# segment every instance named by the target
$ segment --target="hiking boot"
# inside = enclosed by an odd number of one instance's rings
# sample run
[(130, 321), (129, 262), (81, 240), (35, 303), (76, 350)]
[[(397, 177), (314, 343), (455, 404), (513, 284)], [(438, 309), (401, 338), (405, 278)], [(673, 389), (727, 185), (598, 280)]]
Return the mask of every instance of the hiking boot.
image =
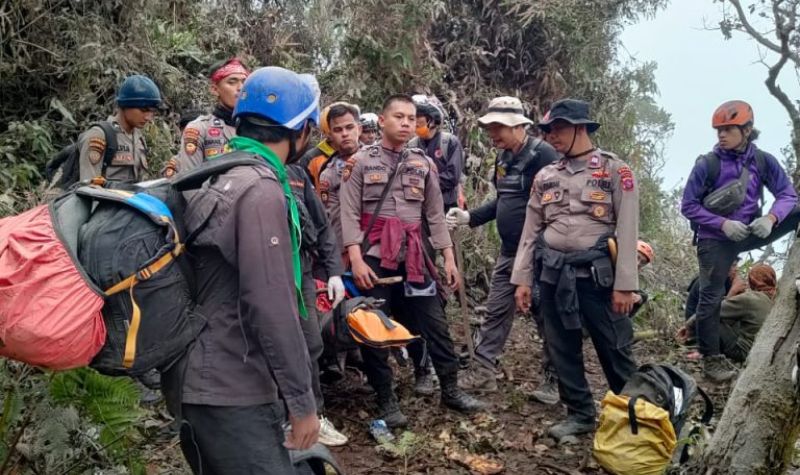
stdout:
[(320, 426), (318, 442), (326, 446), (342, 446), (348, 443), (348, 437), (338, 431), (330, 420), (323, 416), (320, 416)]
[(498, 388), (494, 370), (486, 367), (476, 362), (473, 368), (469, 370), (462, 376), (458, 382), (458, 386), (462, 389), (479, 392), (496, 392)]
[(455, 373), (446, 377), (441, 377), (441, 403), (449, 408), (466, 413), (475, 412), (485, 410), (489, 405), (471, 396), (460, 389), (457, 378)]
[(408, 419), (401, 411), (398, 400), (392, 388), (390, 385), (376, 389), (379, 418), (384, 420), (388, 427), (392, 428), (401, 427), (405, 427), (408, 423)]
[(717, 355), (705, 356), (703, 359), (703, 370), (705, 377), (716, 383), (720, 383), (728, 381), (732, 379), (736, 376), (737, 372), (736, 370), (723, 354), (719, 354)]
[(434, 378), (432, 373), (426, 368), (423, 371), (415, 372), (415, 379), (414, 390), (415, 394), (422, 396), (429, 396), (433, 395), (435, 391)]
[(551, 372), (547, 370), (544, 374), (544, 379), (540, 385), (533, 391), (532, 396), (533, 399), (541, 403), (548, 405), (556, 405), (560, 400), (558, 389), (558, 378)]
[(559, 441), (565, 437), (577, 435), (591, 432), (595, 430), (595, 422), (592, 420), (579, 419), (569, 415), (565, 420), (550, 427), (547, 432), (548, 435), (557, 441)]

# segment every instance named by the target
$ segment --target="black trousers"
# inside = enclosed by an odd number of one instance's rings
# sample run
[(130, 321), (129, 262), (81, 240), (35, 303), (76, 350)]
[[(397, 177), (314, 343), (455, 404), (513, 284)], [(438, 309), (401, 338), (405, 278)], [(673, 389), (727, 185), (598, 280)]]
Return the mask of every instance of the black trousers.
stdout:
[[(405, 297), (403, 283), (384, 286), (376, 286), (371, 290), (363, 291), (364, 295), (386, 300), (381, 310), (402, 324), (414, 335), (420, 335), (425, 339), (432, 363), (440, 379), (455, 378), (458, 370), (458, 362), (441, 299), (437, 296)], [(388, 363), (388, 350), (370, 348), (362, 345), (361, 349), (368, 381), (376, 389), (391, 385), (392, 371)], [(403, 264), (395, 271), (380, 268), (379, 259), (368, 256), (365, 260), (379, 278), (401, 275), (406, 276)]]
[[(631, 352), (633, 336), (632, 323), (628, 316), (614, 313), (611, 308), (611, 290), (597, 287), (591, 278), (578, 278), (576, 282), (581, 319), (593, 342), (601, 365), (611, 390), (617, 393), (621, 390), (628, 378), (637, 368)], [(586, 421), (594, 421), (596, 411), (591, 392), (586, 378), (582, 351), (583, 333), (581, 328), (570, 330), (565, 329), (560, 314), (556, 311), (555, 292), (555, 285), (539, 282), (541, 286), (541, 311), (544, 321), (546, 339), (552, 363), (557, 373), (560, 398), (567, 408), (568, 415)]]
[(697, 244), (697, 254), (700, 271), (698, 281), (699, 295), (696, 311), (696, 331), (699, 349), (700, 353), (706, 356), (720, 355), (720, 318), (719, 313), (720, 305), (725, 295), (725, 285), (730, 268), (738, 254), (760, 248), (777, 240), (797, 228), (800, 218), (800, 208), (795, 208), (772, 232), (767, 238), (759, 238), (753, 235), (738, 243), (728, 240), (704, 239), (699, 240)]
[(281, 402), (254, 406), (230, 407), (183, 404), (182, 408), (183, 420), (181, 424), (180, 437), (182, 451), (194, 474), (203, 475), (296, 475), (297, 471), (291, 463), (288, 450), (283, 446), (284, 434), (282, 425), (286, 416)]

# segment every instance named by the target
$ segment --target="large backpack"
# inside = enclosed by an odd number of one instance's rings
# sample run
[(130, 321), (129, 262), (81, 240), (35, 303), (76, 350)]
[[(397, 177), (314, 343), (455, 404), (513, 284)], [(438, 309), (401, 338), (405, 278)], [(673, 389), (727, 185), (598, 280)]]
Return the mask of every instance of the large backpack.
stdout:
[[(448, 160), (449, 156), (450, 145), (454, 134), (444, 131), (440, 132), (440, 147), (442, 152), (442, 156), (441, 160), (446, 161)], [(408, 148), (419, 148), (425, 150), (422, 146), (420, 138), (415, 136), (408, 143)], [(434, 156), (429, 158), (435, 158)]]
[[(713, 404), (704, 391), (697, 386), (693, 378), (678, 368), (665, 364), (644, 364), (631, 376), (619, 395), (609, 391), (603, 400), (599, 424), (593, 443), (593, 455), (601, 466), (612, 473), (623, 475), (654, 474), (662, 473), (679, 444), (694, 435), (696, 428), (687, 428), (688, 409), (698, 393), (705, 402), (705, 409), (701, 420), (702, 424), (707, 424), (713, 415)], [(688, 459), (688, 447), (682, 446), (677, 461), (683, 463)]]
[[(66, 190), (75, 183), (79, 181), (80, 173), (80, 140), (63, 148), (53, 156), (46, 165), (45, 172), (45, 178), (49, 181), (51, 187)], [(103, 121), (92, 124), (92, 127), (97, 126), (104, 132), (106, 146), (103, 154), (101, 175), (104, 176), (108, 167), (113, 159), (118, 149), (117, 132), (113, 125), (108, 121)]]
[(193, 237), (184, 235), (182, 221), (184, 202), (181, 191), (199, 187), (204, 181), (233, 167), (263, 165), (263, 161), (244, 153), (232, 153), (227, 157), (208, 162), (172, 182), (161, 180), (135, 185), (84, 186), (67, 193), (48, 205), (43, 205), (17, 216), (0, 220), (0, 295), (4, 303), (4, 312), (0, 313), (0, 355), (51, 369), (68, 369), (89, 364), (102, 373), (113, 375), (140, 375), (152, 369), (165, 369), (179, 357), (204, 326), (204, 318), (194, 308), (192, 271), (183, 251)]

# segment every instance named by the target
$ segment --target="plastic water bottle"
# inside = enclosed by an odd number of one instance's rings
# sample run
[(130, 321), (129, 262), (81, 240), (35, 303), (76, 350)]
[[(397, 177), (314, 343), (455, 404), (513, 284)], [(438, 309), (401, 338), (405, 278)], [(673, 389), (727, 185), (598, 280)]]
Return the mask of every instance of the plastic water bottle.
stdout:
[(370, 432), (373, 437), (379, 444), (383, 444), (394, 440), (394, 436), (383, 419), (375, 419), (370, 424)]

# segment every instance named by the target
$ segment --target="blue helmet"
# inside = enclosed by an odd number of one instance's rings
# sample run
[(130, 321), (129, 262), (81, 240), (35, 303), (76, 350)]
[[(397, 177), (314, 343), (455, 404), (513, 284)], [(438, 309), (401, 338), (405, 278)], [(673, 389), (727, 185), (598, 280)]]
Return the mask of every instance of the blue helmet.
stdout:
[(314, 85), (309, 78), (316, 82), (312, 75), (300, 75), (292, 71), (279, 67), (270, 66), (257, 69), (246, 79), (239, 94), (233, 114), (234, 119), (247, 116), (270, 120), (286, 128), (298, 131), (303, 129), (307, 120), (311, 120), (317, 125), (319, 118), (319, 87)]
[(313, 121), (316, 126), (320, 127), (320, 114), (319, 99), (321, 95), (320, 85), (314, 75), (308, 74), (300, 74), (301, 79), (313, 90), (317, 98), (317, 106), (315, 110), (309, 118)]
[(124, 80), (117, 93), (116, 102), (119, 107), (124, 108), (141, 108), (158, 107), (161, 103), (162, 99), (159, 89), (153, 81), (149, 77), (142, 75), (131, 75)]

